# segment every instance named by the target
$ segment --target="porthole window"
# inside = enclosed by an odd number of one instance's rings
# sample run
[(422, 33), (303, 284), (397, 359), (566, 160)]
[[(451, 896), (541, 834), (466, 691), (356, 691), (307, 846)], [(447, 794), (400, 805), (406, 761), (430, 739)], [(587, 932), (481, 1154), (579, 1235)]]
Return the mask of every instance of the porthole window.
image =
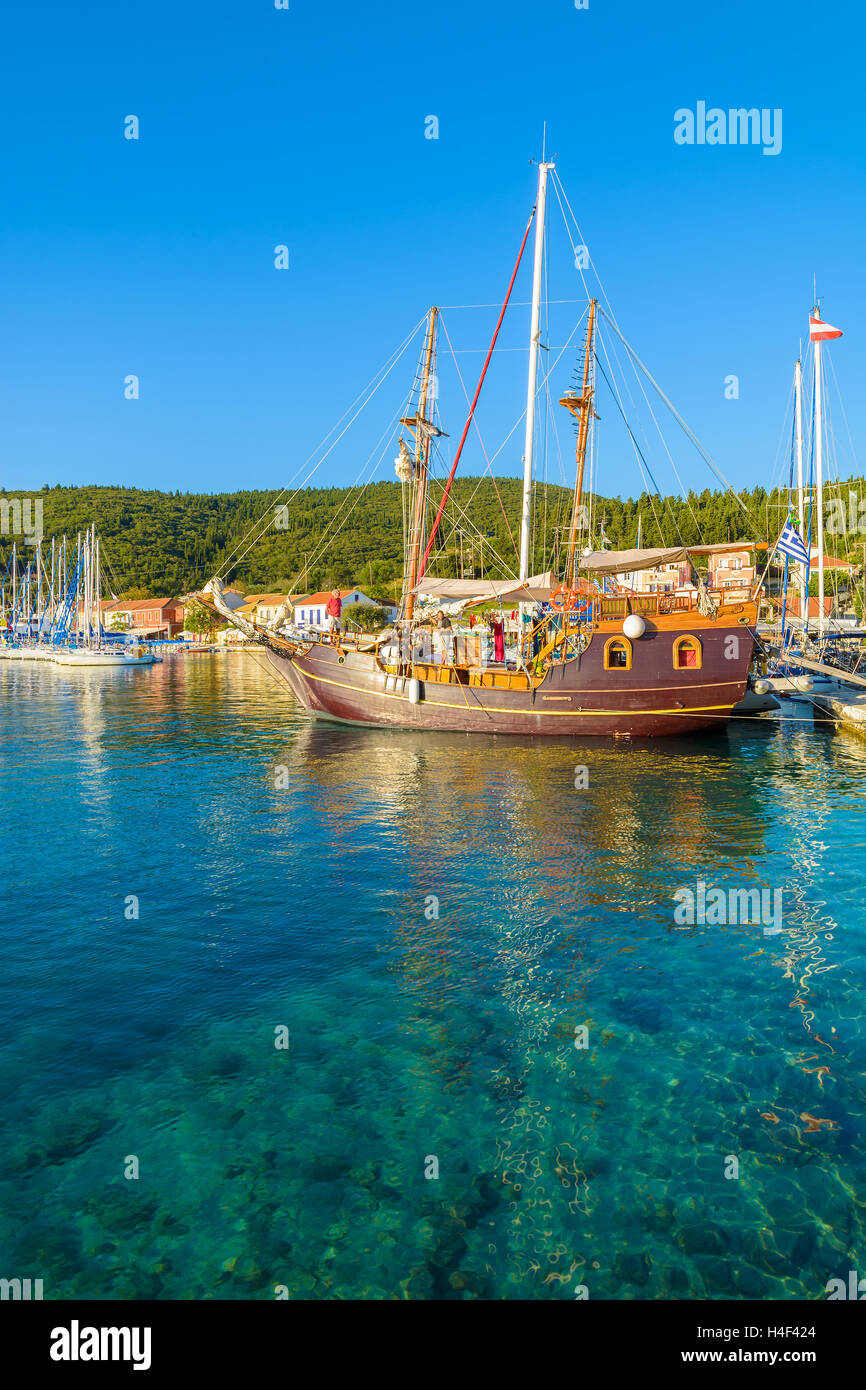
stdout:
[(604, 670), (630, 670), (632, 663), (632, 647), (631, 642), (624, 638), (611, 638), (606, 642), (604, 650)]
[(700, 669), (702, 665), (702, 650), (700, 641), (695, 636), (687, 635), (675, 639), (673, 650), (673, 662), (675, 669)]

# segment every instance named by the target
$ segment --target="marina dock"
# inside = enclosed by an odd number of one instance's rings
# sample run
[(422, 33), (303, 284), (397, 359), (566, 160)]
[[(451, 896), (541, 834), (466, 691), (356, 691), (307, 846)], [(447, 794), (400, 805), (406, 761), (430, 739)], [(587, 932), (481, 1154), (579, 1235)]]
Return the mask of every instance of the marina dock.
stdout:
[(856, 690), (852, 688), (832, 693), (813, 693), (812, 697), (816, 704), (848, 727), (856, 730), (866, 737), (866, 689)]

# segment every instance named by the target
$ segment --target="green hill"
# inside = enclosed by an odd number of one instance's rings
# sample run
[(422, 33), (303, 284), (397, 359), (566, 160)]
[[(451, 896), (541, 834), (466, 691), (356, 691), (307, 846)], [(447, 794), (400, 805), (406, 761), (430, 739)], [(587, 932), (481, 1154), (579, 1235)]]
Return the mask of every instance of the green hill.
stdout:
[[(380, 596), (393, 595), (401, 574), (403, 521), (400, 484), (380, 481), (365, 488), (310, 488), (296, 495), (277, 525), (273, 494), (257, 491), (209, 494), (171, 493), (112, 486), (54, 487), (14, 496), (42, 499), (44, 537), (66, 533), (72, 537), (95, 520), (109, 582), (118, 594), (175, 595), (199, 587), (216, 572), (252, 590), (314, 589), (357, 582)], [(595, 498), (595, 521), (601, 520), (614, 548), (635, 545), (640, 514), (643, 545), (709, 543), (741, 538), (764, 539), (781, 529), (787, 495), (756, 488), (739, 494), (745, 513), (731, 493), (705, 491), (683, 498)], [(442, 548), (429, 565), (438, 574), (461, 573), (461, 529), (463, 574), (498, 576), (516, 570), (521, 480), (468, 477), (456, 481), (441, 538)], [(561, 486), (536, 485), (533, 571), (555, 567), (571, 507), (571, 492)], [(263, 515), (271, 518), (265, 534), (238, 563), (227, 563), (241, 539)], [(0, 558), (5, 569), (13, 538), (1, 536)], [(441, 483), (431, 487), (431, 508), (441, 493)], [(863, 496), (864, 487), (853, 480), (848, 486)]]

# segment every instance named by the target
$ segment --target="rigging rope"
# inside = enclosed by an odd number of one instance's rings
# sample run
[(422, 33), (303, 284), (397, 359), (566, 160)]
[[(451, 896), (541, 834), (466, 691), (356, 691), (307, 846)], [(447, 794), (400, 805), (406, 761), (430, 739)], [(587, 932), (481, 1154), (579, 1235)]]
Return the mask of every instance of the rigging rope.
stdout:
[[(292, 493), (285, 505), (289, 504), (306, 485), (380, 388), (404, 353), (426, 319), (426, 314), (414, 327), (382, 367), (374, 375), (368, 384), (354, 399), (347, 409), (294, 474), (292, 481), (302, 472), (337, 429), (359, 400), (361, 404), (303, 481)], [(289, 484), (273, 497), (257, 522), (236, 544), (234, 548), (221, 557), (218, 569), (223, 567), (227, 578), (229, 569), (236, 569), (252, 548), (262, 537), (270, 526), (273, 506), (288, 492), (293, 483)], [(251, 536), (251, 542), (238, 554), (245, 542)]]
[[(493, 484), (515, 555), (519, 553), (495, 478), (492, 472), (491, 465), (477, 420), (473, 413), (472, 417), (487, 467)], [(468, 405), (470, 403), (469, 397), (444, 320), (440, 311), (440, 321), (453, 358), (455, 368)]]
[(429, 537), (415, 580), (416, 585), (422, 579), (449, 493), (469, 430), (494, 349), (505, 315), (536, 211), (534, 206), (527, 223), (520, 249), (487, 355), (481, 373), (469, 414), (467, 418), (433, 528)]

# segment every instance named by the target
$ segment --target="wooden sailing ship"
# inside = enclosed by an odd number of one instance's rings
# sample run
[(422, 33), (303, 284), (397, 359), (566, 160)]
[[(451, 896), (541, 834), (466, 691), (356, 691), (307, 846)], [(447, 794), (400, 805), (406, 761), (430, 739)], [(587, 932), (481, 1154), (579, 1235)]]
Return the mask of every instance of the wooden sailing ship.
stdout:
[[(533, 446), (547, 175), (552, 165), (541, 162), (535, 209), (535, 243), (519, 574), (513, 581), (434, 579), (425, 572), (450, 487), (516, 275), (516, 268), (435, 522), (427, 525), (431, 442), (438, 434), (430, 405), (438, 311), (429, 311), (416, 409), (400, 421), (414, 441), (412, 450), (401, 440), (397, 471), (411, 490), (402, 601), (398, 623), (382, 636), (290, 635), (263, 629), (234, 613), (222, 600), (220, 580), (211, 581), (214, 607), (229, 622), (264, 646), (269, 662), (311, 714), (350, 724), (503, 734), (660, 736), (686, 734), (722, 724), (747, 691), (758, 609), (755, 601), (729, 601), (698, 583), (695, 594), (603, 592), (605, 578), (683, 561), (702, 547), (579, 553), (585, 463), (594, 412), (594, 339), (597, 303), (590, 301), (579, 388), (560, 400), (577, 423), (576, 478), (563, 577), (529, 574)], [(452, 638), (442, 654), (434, 650), (429, 622), (418, 608), (421, 593), (456, 605), (491, 600), (521, 607), (521, 633), (512, 663), (489, 663), (476, 633)]]

